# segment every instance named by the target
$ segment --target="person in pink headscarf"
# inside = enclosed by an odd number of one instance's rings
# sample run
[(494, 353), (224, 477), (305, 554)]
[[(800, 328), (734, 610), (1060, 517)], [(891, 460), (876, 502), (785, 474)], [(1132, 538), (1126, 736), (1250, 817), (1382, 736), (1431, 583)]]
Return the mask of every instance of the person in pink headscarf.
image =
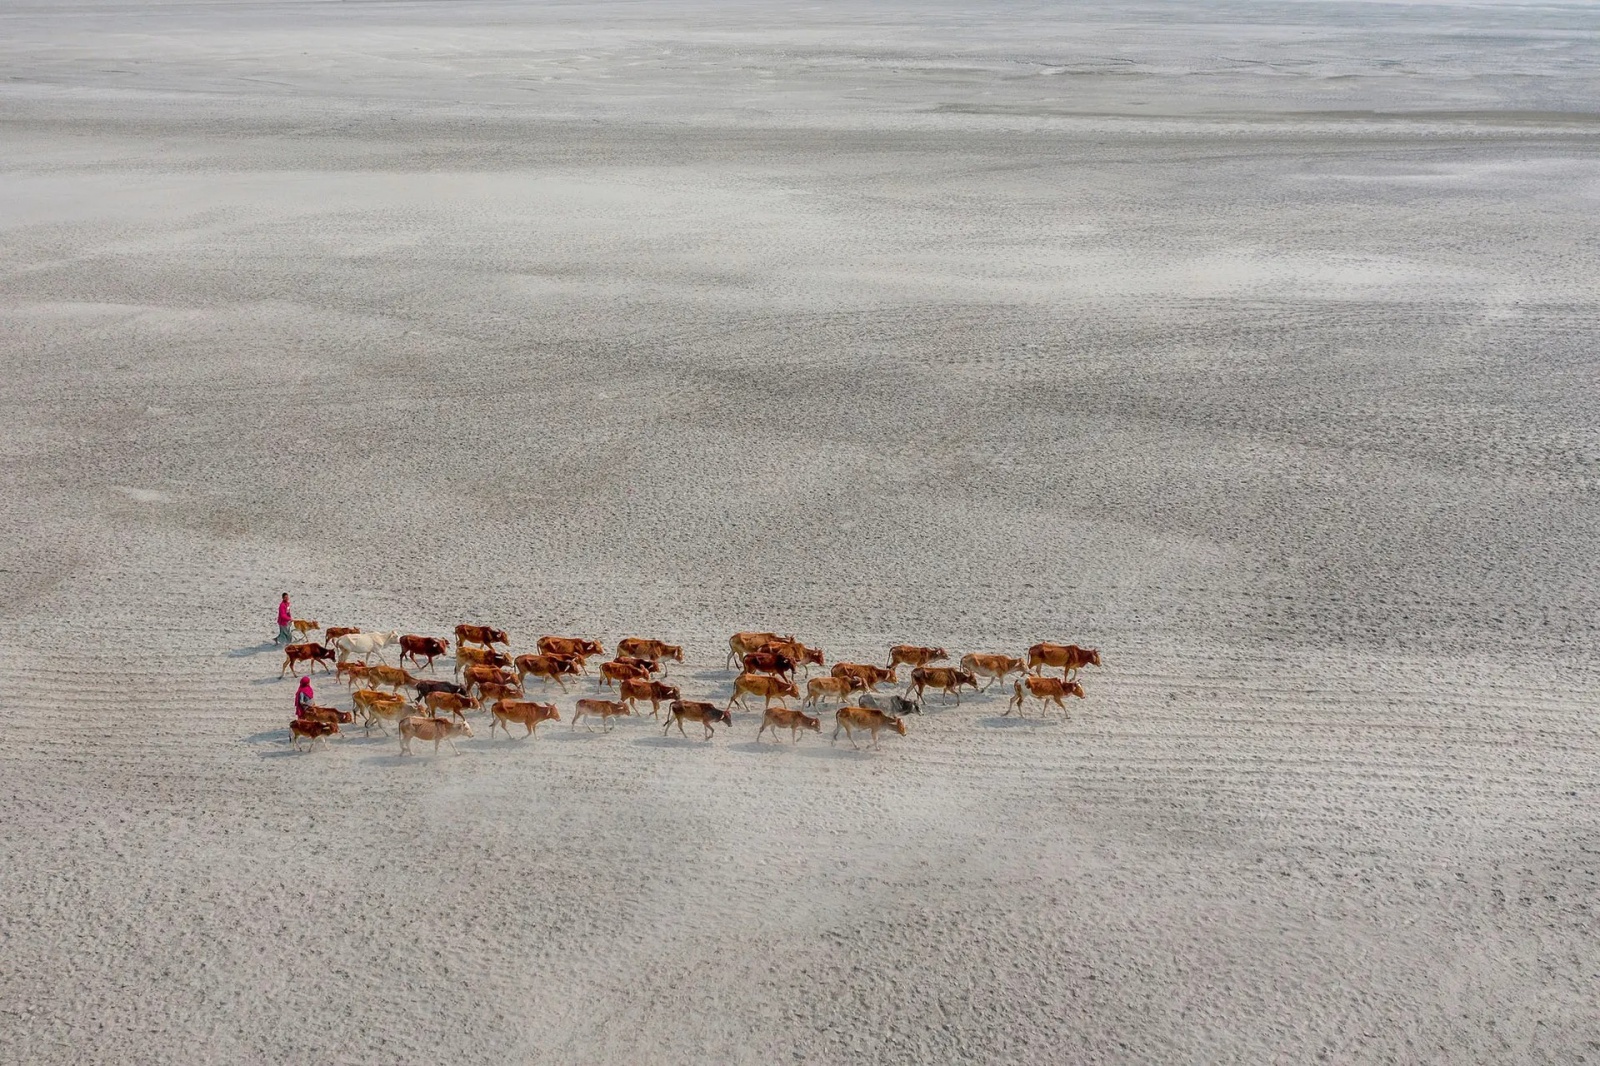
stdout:
[(314, 701), (314, 693), (309, 675), (301, 678), (299, 686), (295, 695), (295, 708), (296, 718), (304, 718)]
[(274, 641), (275, 644), (279, 642), (286, 644), (293, 643), (293, 637), (290, 626), (293, 619), (288, 595), (286, 591), (282, 595), (277, 611), (278, 634)]

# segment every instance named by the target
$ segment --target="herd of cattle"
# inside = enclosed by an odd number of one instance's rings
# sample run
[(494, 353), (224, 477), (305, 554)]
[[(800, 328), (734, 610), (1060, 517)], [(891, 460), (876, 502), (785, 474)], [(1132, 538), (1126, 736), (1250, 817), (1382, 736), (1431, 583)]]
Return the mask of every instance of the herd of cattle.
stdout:
[[(731, 727), (734, 705), (749, 711), (748, 696), (762, 699), (763, 718), (756, 737), (786, 729), (796, 743), (802, 730), (821, 733), (821, 721), (804, 710), (838, 702), (832, 741), (843, 732), (857, 748), (856, 733), (869, 733), (875, 747), (883, 729), (906, 735), (905, 715), (919, 714), (928, 691), (960, 699), (963, 687), (979, 691), (1018, 673), (1005, 714), (1021, 713), (1028, 698), (1066, 710), (1064, 698), (1086, 696), (1075, 675), (1085, 666), (1100, 666), (1099, 651), (1072, 644), (1038, 643), (1023, 658), (983, 653), (966, 653), (958, 666), (933, 665), (949, 656), (943, 648), (899, 644), (890, 649), (887, 665), (835, 662), (828, 676), (809, 677), (810, 667), (824, 667), (824, 654), (789, 635), (744, 631), (729, 638), (726, 668), (739, 667), (727, 705), (683, 699), (679, 687), (664, 680), (668, 662), (684, 663), (682, 647), (650, 638), (627, 637), (618, 643), (613, 658), (595, 667), (597, 686), (616, 688), (617, 699), (578, 698), (572, 710), (571, 728), (597, 720), (608, 733), (617, 717), (636, 714), (644, 701), (659, 721), (665, 704), (664, 735), (675, 725), (685, 738), (684, 722), (698, 724), (709, 741), (718, 723)], [(490, 735), (518, 723), (530, 737), (541, 722), (562, 720), (556, 704), (523, 698), (529, 679), (567, 691), (567, 684), (589, 673), (589, 660), (605, 654), (600, 642), (578, 637), (542, 636), (535, 653), (512, 655), (506, 631), (466, 623), (455, 628), (455, 682), (416, 676), (406, 668), (434, 670), (435, 659), (449, 654), (450, 640), (389, 632), (366, 633), (355, 627), (328, 627), (320, 643), (306, 638), (322, 628), (317, 621), (293, 621), (302, 642), (288, 645), (280, 674), (320, 665), (352, 688), (351, 710), (312, 705), (300, 709), (290, 727), (293, 742), (324, 740), (360, 717), (365, 732), (395, 722), (403, 754), (410, 754), (413, 739), (453, 745), (455, 736), (473, 736), (467, 712), (483, 710), (489, 714)], [(910, 667), (904, 695), (878, 695), (879, 685), (900, 683), (899, 668)], [(783, 701), (802, 698), (796, 671), (806, 680), (802, 707), (794, 710)], [(398, 647), (397, 666), (384, 662), (384, 649)], [(1059, 677), (1044, 674), (1047, 667), (1062, 670)]]

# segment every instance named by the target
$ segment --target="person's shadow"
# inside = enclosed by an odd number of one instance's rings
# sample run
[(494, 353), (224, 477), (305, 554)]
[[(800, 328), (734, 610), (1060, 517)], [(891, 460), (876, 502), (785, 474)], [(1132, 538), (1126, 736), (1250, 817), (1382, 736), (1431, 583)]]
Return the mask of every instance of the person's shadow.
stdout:
[(230, 657), (235, 658), (248, 657), (281, 649), (281, 645), (276, 640), (270, 640), (260, 644), (234, 649), (226, 654)]

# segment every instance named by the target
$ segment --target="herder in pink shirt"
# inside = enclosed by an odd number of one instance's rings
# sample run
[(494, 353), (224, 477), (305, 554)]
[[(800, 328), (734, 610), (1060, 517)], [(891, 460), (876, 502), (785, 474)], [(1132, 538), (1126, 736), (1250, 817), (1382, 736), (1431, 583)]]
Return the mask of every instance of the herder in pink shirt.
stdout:
[(288, 593), (284, 592), (282, 596), (278, 609), (277, 619), (278, 623), (278, 634), (274, 641), (275, 645), (280, 641), (286, 645), (293, 642), (293, 637), (291, 631), (292, 616)]

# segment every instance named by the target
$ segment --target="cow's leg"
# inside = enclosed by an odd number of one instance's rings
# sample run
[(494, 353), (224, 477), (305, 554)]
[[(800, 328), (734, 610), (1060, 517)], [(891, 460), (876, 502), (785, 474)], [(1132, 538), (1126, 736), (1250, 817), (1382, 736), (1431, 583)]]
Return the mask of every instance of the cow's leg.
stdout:
[(675, 716), (675, 720), (680, 731), (680, 735), (686, 739), (687, 735), (683, 727), (683, 721), (681, 716)]
[(859, 751), (859, 744), (855, 741), (852, 727), (847, 723), (845, 726), (846, 733), (851, 741), (853, 748)]

